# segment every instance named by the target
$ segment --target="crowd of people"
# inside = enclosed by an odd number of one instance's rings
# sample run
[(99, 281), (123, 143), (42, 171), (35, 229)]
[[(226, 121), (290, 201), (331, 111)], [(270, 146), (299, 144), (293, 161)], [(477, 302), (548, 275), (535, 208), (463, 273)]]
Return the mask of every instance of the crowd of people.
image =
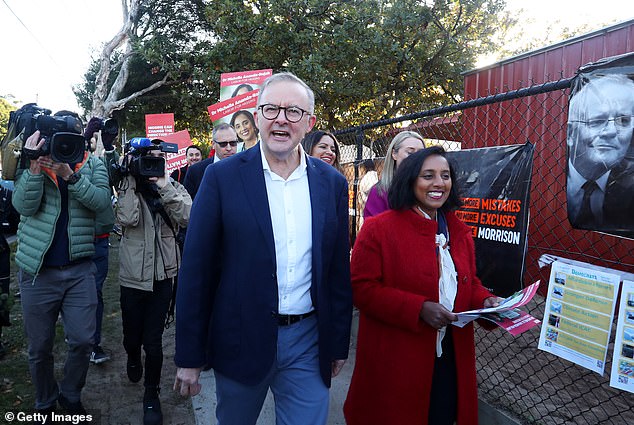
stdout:
[[(485, 289), (475, 274), (475, 248), (468, 228), (453, 213), (461, 205), (453, 167), (441, 147), (427, 147), (419, 133), (403, 131), (391, 141), (380, 176), (369, 163), (366, 167), (377, 183), (366, 188), (364, 223), (351, 251), (348, 223), (348, 183), (341, 171), (341, 150), (334, 134), (315, 130), (315, 96), (308, 84), (289, 72), (269, 76), (261, 87), (256, 111), (238, 115), (234, 122), (213, 127), (213, 154), (205, 160), (195, 145), (186, 150), (187, 165), (169, 176), (160, 140), (132, 139), (120, 159), (115, 152), (113, 137), (102, 134), (99, 117), (91, 119), (83, 133), (89, 147), (81, 161), (69, 164), (53, 161), (49, 155), (35, 155), (45, 142), (37, 131), (26, 140), (28, 166), (18, 172), (12, 202), (21, 217), (16, 258), (36, 411), (86, 413), (81, 398), (90, 363), (109, 361), (99, 339), (104, 305), (100, 293), (108, 267), (108, 234), (115, 221), (122, 228), (119, 271), (120, 297), (127, 378), (135, 384), (143, 379), (144, 393), (138, 397), (146, 425), (163, 424), (160, 400), (164, 326), (175, 303), (176, 337), (174, 390), (187, 397), (201, 392), (200, 372), (213, 368), (217, 397), (216, 416), (220, 424), (256, 424), (268, 390), (273, 391), (277, 424), (327, 424), (330, 388), (349, 356), (353, 304), (360, 312), (357, 358), (344, 410), (348, 424), (477, 424), (477, 396), (473, 324), (454, 328), (455, 312), (496, 305), (499, 299)], [(57, 382), (53, 372), (53, 347), (57, 318), (62, 318), (68, 350), (63, 377)], [(140, 161), (164, 167), (146, 175)], [(113, 187), (118, 197), (112, 203)]]

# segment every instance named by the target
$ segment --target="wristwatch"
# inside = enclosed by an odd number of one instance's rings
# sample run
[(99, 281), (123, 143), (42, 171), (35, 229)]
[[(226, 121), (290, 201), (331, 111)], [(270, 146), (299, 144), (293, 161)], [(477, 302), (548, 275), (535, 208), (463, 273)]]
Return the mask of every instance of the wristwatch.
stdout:
[(73, 185), (79, 181), (81, 177), (81, 174), (77, 172), (75, 172), (69, 176), (67, 180), (67, 184), (72, 185)]

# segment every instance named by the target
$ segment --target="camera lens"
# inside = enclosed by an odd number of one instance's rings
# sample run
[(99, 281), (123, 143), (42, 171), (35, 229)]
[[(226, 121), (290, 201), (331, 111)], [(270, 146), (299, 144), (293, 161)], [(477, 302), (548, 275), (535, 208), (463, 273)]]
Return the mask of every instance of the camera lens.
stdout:
[(52, 159), (58, 162), (67, 163), (80, 163), (83, 158), (85, 150), (85, 141), (82, 135), (71, 133), (54, 133), (50, 142), (50, 151)]
[(165, 173), (165, 159), (161, 157), (145, 156), (141, 156), (138, 160), (138, 167), (139, 175), (143, 177), (162, 177)]
[(103, 132), (111, 135), (115, 135), (115, 137), (118, 133), (118, 123), (116, 119), (112, 118), (105, 120), (103, 124)]

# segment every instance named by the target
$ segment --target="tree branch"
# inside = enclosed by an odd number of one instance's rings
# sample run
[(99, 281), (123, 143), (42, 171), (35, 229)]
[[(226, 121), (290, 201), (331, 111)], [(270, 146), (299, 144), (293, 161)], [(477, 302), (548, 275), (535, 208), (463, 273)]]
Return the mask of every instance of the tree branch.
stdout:
[(168, 77), (167, 73), (162, 80), (158, 81), (151, 85), (128, 96), (122, 99), (117, 100), (113, 101), (107, 101), (104, 106), (111, 111), (115, 110), (119, 110), (125, 107), (126, 103), (139, 97), (146, 93), (147, 93), (166, 84)]

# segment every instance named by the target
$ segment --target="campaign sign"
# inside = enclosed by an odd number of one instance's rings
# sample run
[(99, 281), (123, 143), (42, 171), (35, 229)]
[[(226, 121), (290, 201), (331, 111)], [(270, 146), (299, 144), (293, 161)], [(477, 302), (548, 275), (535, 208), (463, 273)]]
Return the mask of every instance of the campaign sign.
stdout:
[(249, 92), (260, 88), (262, 83), (270, 76), (272, 75), (272, 69), (265, 69), (263, 70), (242, 71), (240, 72), (222, 73), (220, 77), (220, 102)]
[(634, 130), (634, 52), (581, 66), (571, 85), (567, 129), (567, 146), (566, 187), (568, 220), (573, 228), (597, 231), (634, 239), (634, 145), (632, 141)]
[(146, 137), (152, 139), (164, 136), (174, 133), (174, 126), (175, 122), (173, 113), (165, 113), (161, 114), (145, 114), (146, 130)]
[(171, 173), (173, 170), (178, 169), (186, 165), (186, 158), (185, 151), (192, 143), (188, 130), (183, 130), (178, 132), (159, 137), (158, 138), (165, 142), (178, 144), (178, 153), (167, 153), (166, 158), (168, 173)]
[(529, 211), (529, 202), (534, 146), (529, 143), (522, 145), (512, 145), (482, 148), (448, 152), (447, 156), (454, 164), (456, 171), (456, 178), (464, 205), (456, 214), (471, 228), (476, 248), (476, 259), (477, 273), (483, 284), (497, 295), (503, 297), (511, 295), (522, 288), (522, 279), (525, 266)]

